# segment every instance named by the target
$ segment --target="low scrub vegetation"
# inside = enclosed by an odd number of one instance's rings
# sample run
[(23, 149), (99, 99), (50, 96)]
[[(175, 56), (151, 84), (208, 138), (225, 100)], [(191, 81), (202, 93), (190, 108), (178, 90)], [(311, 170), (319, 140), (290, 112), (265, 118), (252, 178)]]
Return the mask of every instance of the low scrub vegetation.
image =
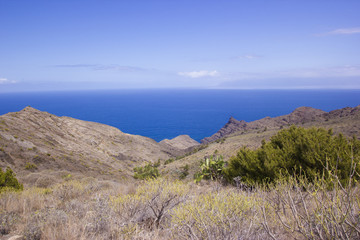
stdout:
[(37, 169), (37, 166), (33, 163), (28, 163), (30, 162), (26, 163), (25, 168), (26, 170), (30, 170)]
[(329, 181), (317, 177), (310, 182), (304, 178), (280, 178), (265, 187), (259, 187), (254, 191), (244, 191), (231, 185), (225, 186), (214, 180), (197, 184), (191, 182), (173, 181), (162, 178), (145, 180), (136, 187), (131, 184), (121, 184), (109, 182), (100, 182), (96, 180), (68, 181), (50, 188), (30, 188), (20, 192), (5, 191), (0, 194), (0, 236), (20, 234), (25, 239), (360, 239), (360, 192), (359, 183), (344, 187), (335, 174), (330, 182), (333, 186), (332, 190), (328, 190)]
[(189, 174), (189, 165), (187, 164), (185, 165), (180, 168), (181, 170), (179, 175), (179, 179), (181, 179), (181, 180), (186, 178)]
[(147, 179), (156, 178), (160, 176), (160, 174), (158, 170), (158, 166), (160, 165), (160, 161), (154, 164), (150, 163), (149, 163), (142, 167), (136, 167), (132, 170), (134, 170), (134, 176), (132, 176), (136, 179), (140, 179), (142, 180)]

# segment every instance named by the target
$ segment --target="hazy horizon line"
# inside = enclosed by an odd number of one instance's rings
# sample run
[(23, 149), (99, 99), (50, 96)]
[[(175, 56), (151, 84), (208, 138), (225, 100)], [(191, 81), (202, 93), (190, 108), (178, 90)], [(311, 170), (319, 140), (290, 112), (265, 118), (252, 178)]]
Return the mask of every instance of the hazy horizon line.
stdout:
[(0, 94), (9, 93), (35, 93), (58, 92), (83, 92), (106, 91), (154, 91), (158, 90), (165, 91), (170, 90), (168, 91), (175, 90), (205, 90), (203, 91), (212, 90), (235, 90), (254, 91), (258, 90), (265, 91), (263, 90), (276, 91), (292, 91), (296, 90), (311, 91), (317, 90), (321, 91), (324, 90), (347, 91), (351, 90), (358, 91), (360, 90), (360, 88), (330, 88), (332, 87), (326, 88), (312, 88), (301, 87), (297, 88), (120, 88), (112, 89), (114, 88), (92, 89), (49, 89), (43, 90), (39, 89), (29, 90), (24, 90), (24, 89), (16, 91), (1, 91), (0, 89)]

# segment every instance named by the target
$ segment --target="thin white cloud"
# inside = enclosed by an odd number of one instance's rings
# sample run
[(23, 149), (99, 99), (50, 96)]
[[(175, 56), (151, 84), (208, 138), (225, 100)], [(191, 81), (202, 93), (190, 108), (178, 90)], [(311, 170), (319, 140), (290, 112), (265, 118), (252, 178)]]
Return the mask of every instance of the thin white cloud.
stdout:
[(360, 33), (360, 27), (356, 27), (354, 28), (343, 28), (334, 30), (327, 33), (326, 35), (345, 35), (356, 34)]
[(124, 66), (116, 64), (66, 64), (62, 65), (54, 65), (51, 67), (62, 68), (88, 68), (94, 70), (113, 70), (125, 72), (137, 72), (148, 71), (149, 69), (142, 68), (140, 67), (128, 66)]
[(50, 67), (63, 68), (92, 68), (100, 65), (96, 64), (61, 64), (59, 65), (53, 65)]
[(0, 84), (10, 84), (15, 83), (17, 82), (13, 80), (9, 80), (6, 78), (0, 78)]
[(184, 72), (179, 72), (178, 75), (193, 78), (210, 77), (215, 77), (219, 75), (218, 71), (214, 70), (215, 71), (207, 71), (204, 70), (200, 71)]
[(251, 60), (261, 58), (261, 56), (252, 54), (245, 54), (247, 55), (243, 55), (232, 57), (231, 59), (235, 60), (240, 59), (247, 59)]

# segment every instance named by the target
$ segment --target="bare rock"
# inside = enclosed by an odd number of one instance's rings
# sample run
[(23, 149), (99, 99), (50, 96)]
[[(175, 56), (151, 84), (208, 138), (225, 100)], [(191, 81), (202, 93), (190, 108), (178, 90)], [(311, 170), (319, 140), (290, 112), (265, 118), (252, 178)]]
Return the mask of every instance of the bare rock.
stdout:
[(23, 238), (23, 236), (21, 235), (15, 235), (7, 239), (10, 240), (22, 240)]

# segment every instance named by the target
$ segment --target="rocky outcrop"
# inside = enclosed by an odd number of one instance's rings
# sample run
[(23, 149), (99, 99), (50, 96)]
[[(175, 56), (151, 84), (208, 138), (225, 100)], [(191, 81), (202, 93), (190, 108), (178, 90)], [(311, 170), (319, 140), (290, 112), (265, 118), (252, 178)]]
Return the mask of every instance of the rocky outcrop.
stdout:
[(160, 142), (161, 145), (164, 146), (169, 146), (173, 148), (178, 149), (184, 150), (199, 145), (199, 142), (196, 141), (189, 136), (187, 135), (181, 135), (169, 140), (170, 139), (165, 139)]
[(360, 105), (357, 106), (353, 108), (349, 107), (348, 107), (341, 109), (334, 110), (324, 114), (324, 118), (328, 120), (330, 119), (341, 118), (345, 117), (354, 116), (359, 113), (360, 113)]
[(331, 119), (335, 119), (357, 115), (360, 111), (360, 105), (354, 108), (348, 107), (328, 112), (313, 108), (309, 107), (300, 107), (296, 109), (291, 113), (287, 115), (272, 118), (268, 117), (248, 123), (243, 120), (239, 121), (231, 117), (224, 127), (222, 128), (216, 133), (210, 137), (205, 138), (201, 140), (201, 143), (209, 143), (228, 136), (232, 134), (239, 133), (252, 130), (262, 130), (274, 128), (280, 128), (285, 126), (294, 125), (299, 125), (312, 122), (314, 123), (319, 122), (327, 121)]

